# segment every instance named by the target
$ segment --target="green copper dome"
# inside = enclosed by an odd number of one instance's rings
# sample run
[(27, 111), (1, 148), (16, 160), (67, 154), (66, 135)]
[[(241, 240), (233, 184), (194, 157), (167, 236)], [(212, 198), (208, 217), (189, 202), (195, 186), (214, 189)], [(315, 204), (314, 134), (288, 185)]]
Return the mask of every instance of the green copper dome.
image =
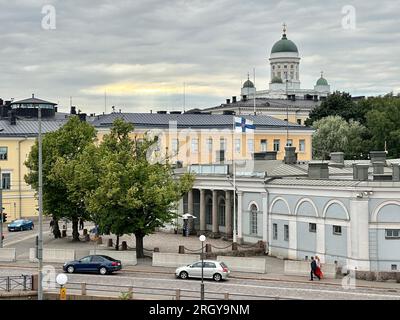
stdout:
[(276, 76), (274, 77), (273, 78), (271, 82), (272, 83), (283, 83), (282, 79)]
[(286, 34), (283, 34), (282, 39), (275, 43), (273, 47), (272, 46), (271, 55), (272, 53), (287, 52), (297, 52), (298, 54), (298, 49), (294, 42), (291, 42), (293, 41), (287, 39)]
[(322, 77), (318, 79), (316, 83), (317, 87), (318, 85), (323, 86), (327, 86), (328, 84), (327, 80), (325, 79), (321, 76)]
[(254, 88), (254, 85), (252, 81), (248, 80), (244, 82), (243, 87), (244, 88)]

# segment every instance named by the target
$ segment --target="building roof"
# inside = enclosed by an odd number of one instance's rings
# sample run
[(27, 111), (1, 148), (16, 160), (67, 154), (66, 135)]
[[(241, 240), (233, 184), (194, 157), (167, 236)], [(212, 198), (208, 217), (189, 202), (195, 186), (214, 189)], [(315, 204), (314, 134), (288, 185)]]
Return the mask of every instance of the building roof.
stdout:
[(254, 85), (252, 81), (248, 80), (246, 80), (243, 85), (243, 88), (254, 88)]
[[(289, 110), (293, 110), (303, 109), (309, 112), (321, 103), (321, 101), (298, 99), (294, 100), (284, 99), (257, 98), (256, 98), (255, 100), (256, 104), (256, 108), (260, 109), (275, 110), (286, 110), (287, 107)], [(247, 108), (251, 108), (252, 113), (254, 109), (254, 99), (247, 99), (245, 100), (241, 100), (227, 104), (225, 103), (218, 106), (202, 109), (206, 112), (210, 112), (221, 110), (232, 110), (240, 108), (241, 110), (245, 110)]]
[(288, 39), (287, 40), (286, 34), (282, 34), (282, 39), (276, 42), (273, 46), (271, 50), (271, 55), (272, 53), (285, 52), (297, 52), (298, 54), (298, 49), (295, 43), (292, 41)]
[[(38, 134), (38, 120), (37, 119), (33, 120), (17, 120), (17, 125), (11, 125), (9, 120), (0, 120), (0, 137), (36, 137)], [(44, 119), (42, 122), (42, 133), (52, 132), (57, 130), (65, 124), (67, 120), (51, 120)]]
[(316, 84), (317, 85), (327, 86), (328, 84), (327, 80), (321, 76), (317, 81)]
[(283, 83), (282, 79), (280, 77), (274, 76), (272, 79), (271, 83)]
[(11, 105), (18, 104), (42, 104), (57, 105), (57, 103), (55, 103), (51, 102), (36, 98), (32, 97), (33, 98), (30, 98), (22, 100), (12, 102)]
[[(100, 116), (91, 123), (96, 127), (110, 127), (116, 118), (121, 118), (127, 122), (131, 123), (138, 128), (168, 128), (171, 121), (177, 121), (177, 128), (217, 128), (232, 129), (234, 115), (210, 114), (190, 114), (186, 113), (182, 114), (168, 114), (146, 113), (113, 113), (106, 115)], [(294, 123), (290, 123), (287, 126), (287, 122), (273, 117), (261, 115), (245, 115), (244, 118), (253, 121), (256, 128), (269, 129), (284, 129), (288, 126), (290, 130), (303, 130), (312, 131), (313, 129)]]

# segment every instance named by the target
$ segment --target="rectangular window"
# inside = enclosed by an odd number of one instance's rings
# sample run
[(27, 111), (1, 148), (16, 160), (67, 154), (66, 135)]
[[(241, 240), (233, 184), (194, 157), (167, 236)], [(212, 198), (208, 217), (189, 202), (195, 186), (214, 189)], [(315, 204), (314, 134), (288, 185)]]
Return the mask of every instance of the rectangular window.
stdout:
[(236, 153), (240, 153), (241, 151), (241, 140), (239, 139), (235, 139), (235, 151)]
[(285, 70), (287, 67), (287, 65), (284, 65)]
[(397, 265), (396, 264), (392, 264), (391, 266), (391, 270), (393, 271), (397, 271)]
[(274, 223), (273, 226), (273, 239), (276, 240), (278, 239), (278, 227), (276, 223)]
[(305, 140), (299, 140), (299, 152), (304, 152), (305, 150)]
[(224, 138), (220, 138), (220, 150), (226, 150), (226, 139)]
[(8, 158), (8, 147), (0, 147), (0, 160), (7, 160)]
[(400, 229), (385, 229), (385, 238), (388, 239), (400, 239)]
[(291, 65), (291, 69), (293, 69), (293, 67), (295, 66)]
[(262, 139), (260, 143), (260, 149), (261, 149), (260, 151), (262, 152), (267, 151), (267, 141), (266, 139)]
[(301, 119), (297, 119), (297, 124), (301, 125)]
[(274, 139), (273, 145), (274, 147), (273, 151), (275, 151), (279, 152), (280, 150), (280, 140), (278, 139)]
[(285, 241), (289, 241), (289, 225), (284, 225), (284, 239)]
[(9, 190), (11, 187), (11, 180), (10, 173), (2, 173), (2, 189), (4, 189)]
[(208, 138), (206, 141), (207, 148), (207, 152), (210, 153), (212, 153), (213, 149), (213, 140), (212, 138)]
[(179, 149), (179, 140), (177, 139), (172, 139), (172, 152), (173, 154), (177, 154)]
[(252, 139), (247, 139), (247, 153), (253, 153), (254, 151), (254, 140)]
[(193, 138), (191, 142), (191, 152), (196, 153), (198, 153), (198, 142), (199, 142), (198, 138)]
[(316, 233), (316, 223), (309, 223), (309, 232)]
[(342, 227), (340, 226), (334, 225), (333, 228), (333, 234), (337, 235), (341, 235), (342, 233)]
[(287, 146), (292, 146), (293, 144), (293, 140), (292, 139), (288, 139), (287, 142)]

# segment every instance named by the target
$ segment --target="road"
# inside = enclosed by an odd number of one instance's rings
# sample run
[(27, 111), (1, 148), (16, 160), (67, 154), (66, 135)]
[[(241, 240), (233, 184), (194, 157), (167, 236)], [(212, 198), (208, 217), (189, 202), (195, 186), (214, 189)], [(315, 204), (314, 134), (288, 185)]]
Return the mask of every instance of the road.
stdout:
[[(205, 281), (206, 299), (224, 299), (224, 293), (229, 292), (230, 299), (249, 299), (253, 300), (260, 299), (302, 299), (313, 300), (318, 299), (348, 300), (381, 299), (388, 300), (395, 299), (400, 300), (400, 293), (381, 289), (359, 288), (350, 290), (346, 290), (339, 286), (326, 285), (315, 281), (311, 283), (296, 283), (283, 281), (261, 280), (255, 280), (232, 278), (227, 281), (217, 283), (212, 281)], [(174, 275), (145, 272), (122, 271), (115, 274), (103, 276), (94, 274), (68, 274), (68, 287), (70, 293), (79, 293), (82, 282), (86, 283), (88, 292), (95, 295), (118, 297), (122, 292), (126, 292), (128, 286), (132, 286), (136, 298), (171, 299), (175, 294), (175, 289), (180, 289), (183, 298), (199, 299), (200, 281), (195, 279), (183, 280), (175, 279)], [(15, 266), (11, 267), (0, 266), (0, 276), (9, 275), (34, 274), (37, 270), (33, 268)], [(56, 273), (62, 272), (60, 265), (55, 265)], [(57, 292), (56, 288), (47, 291)]]

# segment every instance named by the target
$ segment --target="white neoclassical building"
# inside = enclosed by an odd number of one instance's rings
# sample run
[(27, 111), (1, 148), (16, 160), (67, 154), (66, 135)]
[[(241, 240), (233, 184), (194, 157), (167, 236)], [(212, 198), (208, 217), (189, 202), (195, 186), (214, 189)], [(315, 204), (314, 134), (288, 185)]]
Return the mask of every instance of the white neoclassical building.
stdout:
[[(188, 212), (196, 216), (195, 228), (200, 232), (232, 239), (235, 220), (237, 225), (236, 231), (239, 241), (247, 243), (255, 243), (261, 240), (265, 242), (267, 253), (272, 256), (300, 260), (308, 259), (317, 254), (325, 263), (336, 263), (342, 267), (349, 267), (364, 271), (400, 271), (400, 159), (386, 160), (383, 153), (376, 152), (369, 161), (343, 161), (343, 154), (333, 155), (330, 162), (299, 162), (268, 160), (254, 161), (251, 168), (237, 168), (235, 193), (232, 178), (232, 168), (230, 164), (203, 165), (191, 166), (186, 169), (196, 173), (196, 179), (192, 190), (184, 198), (180, 209), (181, 213)], [(236, 197), (236, 215), (233, 209), (233, 202)]]

